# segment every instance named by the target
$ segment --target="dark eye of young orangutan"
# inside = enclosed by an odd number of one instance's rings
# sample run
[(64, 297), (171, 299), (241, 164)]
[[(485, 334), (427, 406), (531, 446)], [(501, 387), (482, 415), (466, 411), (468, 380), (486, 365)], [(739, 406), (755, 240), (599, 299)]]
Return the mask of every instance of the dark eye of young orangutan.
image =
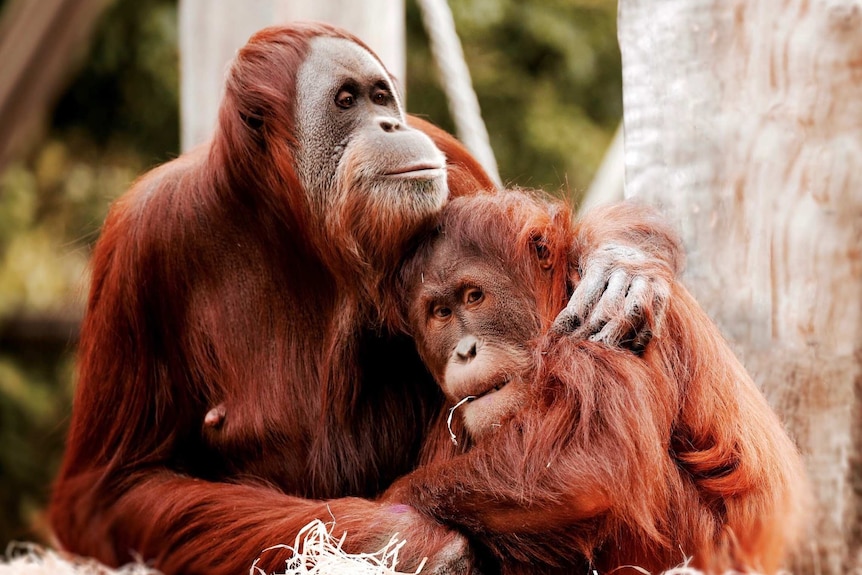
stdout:
[(341, 89), (336, 97), (335, 102), (338, 107), (346, 109), (352, 107), (355, 103), (355, 97), (349, 90)]
[(452, 313), (451, 309), (445, 306), (441, 305), (436, 305), (432, 307), (431, 314), (435, 319), (442, 320), (448, 319)]
[(478, 303), (484, 299), (484, 293), (479, 289), (474, 288), (467, 291), (465, 295), (465, 302), (468, 304), (473, 304)]

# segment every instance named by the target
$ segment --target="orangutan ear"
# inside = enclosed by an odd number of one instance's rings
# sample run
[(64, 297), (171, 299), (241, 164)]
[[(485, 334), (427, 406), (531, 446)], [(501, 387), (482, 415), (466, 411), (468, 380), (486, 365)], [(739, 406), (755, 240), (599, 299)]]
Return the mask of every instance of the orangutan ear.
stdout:
[(530, 243), (535, 251), (540, 267), (544, 270), (548, 270), (553, 267), (552, 254), (546, 239), (542, 234), (534, 233), (531, 237)]

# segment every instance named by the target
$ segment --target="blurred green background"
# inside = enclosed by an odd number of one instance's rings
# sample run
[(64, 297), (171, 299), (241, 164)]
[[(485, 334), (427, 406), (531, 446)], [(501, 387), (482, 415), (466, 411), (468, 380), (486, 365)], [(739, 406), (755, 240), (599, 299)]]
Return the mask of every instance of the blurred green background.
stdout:
[[(44, 507), (61, 452), (74, 384), (74, 332), (86, 294), (86, 262), (108, 205), (143, 171), (180, 153), (177, 0), (114, 0), (102, 14), (80, 62), (56, 100), (45, 135), (0, 172), (0, 550), (11, 540), (47, 540)], [(449, 0), (502, 176), (506, 183), (558, 192), (577, 199), (587, 187), (615, 131), (622, 113), (620, 60), (616, 39), (616, 3), (612, 0)], [(407, 0), (408, 73), (406, 80), (409, 110), (453, 131), (416, 4)], [(0, 19), (8, 3), (0, 0)]]

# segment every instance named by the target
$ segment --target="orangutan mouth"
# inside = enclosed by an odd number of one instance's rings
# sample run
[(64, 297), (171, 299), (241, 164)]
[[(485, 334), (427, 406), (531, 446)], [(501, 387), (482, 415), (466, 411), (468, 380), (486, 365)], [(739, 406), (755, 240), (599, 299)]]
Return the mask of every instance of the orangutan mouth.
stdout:
[(510, 383), (511, 379), (507, 377), (498, 383), (492, 386), (485, 391), (472, 396), (473, 397), (472, 401), (486, 397), (500, 390), (508, 384)]
[(445, 166), (433, 164), (417, 164), (395, 169), (385, 173), (383, 175), (389, 177), (418, 178), (429, 177), (435, 177), (441, 173), (444, 169)]

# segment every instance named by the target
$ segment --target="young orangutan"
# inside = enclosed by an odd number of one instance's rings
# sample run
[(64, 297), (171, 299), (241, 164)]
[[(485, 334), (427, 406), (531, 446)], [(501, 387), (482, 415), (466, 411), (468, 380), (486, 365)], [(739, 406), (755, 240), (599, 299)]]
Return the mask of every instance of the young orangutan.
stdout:
[(447, 205), (438, 230), (402, 268), (406, 322), (427, 365), (454, 407), (456, 447), (450, 444), (442, 413), (438, 436), (427, 445), (424, 465), (395, 484), (386, 497), (409, 505), (447, 525), (462, 529), (491, 552), (506, 573), (656, 573), (686, 562), (711, 574), (731, 570), (774, 573), (785, 561), (785, 549), (796, 533), (806, 486), (799, 455), (772, 410), (705, 314), (682, 286), (674, 283), (662, 329), (639, 355), (590, 341), (556, 334), (549, 328), (578, 280), (577, 255), (569, 250), (590, 231), (573, 227), (569, 210), (563, 205), (516, 191), (503, 196), (459, 198)]

